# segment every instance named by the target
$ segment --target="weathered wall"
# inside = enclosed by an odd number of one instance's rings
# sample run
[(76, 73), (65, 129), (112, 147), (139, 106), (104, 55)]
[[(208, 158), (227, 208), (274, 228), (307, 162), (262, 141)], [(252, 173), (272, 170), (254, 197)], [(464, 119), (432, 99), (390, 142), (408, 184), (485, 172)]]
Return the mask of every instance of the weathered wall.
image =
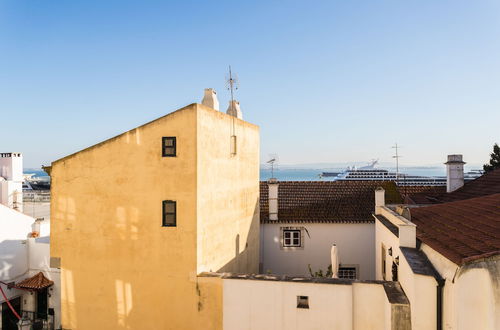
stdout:
[[(257, 273), (259, 262), (259, 210), (258, 206), (259, 190), (259, 127), (201, 105), (197, 105), (204, 111), (198, 111), (198, 123), (197, 132), (198, 142), (197, 199), (198, 203), (197, 220), (197, 269), (198, 273), (205, 271), (220, 271), (246, 273)], [(230, 145), (233, 126), (237, 141), (237, 153), (233, 156)]]
[[(197, 108), (195, 104), (180, 110), (93, 147), (55, 162), (52, 167), (51, 243), (51, 256), (61, 258), (62, 284), (62, 327), (74, 329), (172, 329), (196, 328), (203, 324), (215, 325), (203, 319), (200, 310), (207, 306), (199, 305), (201, 294), (196, 275), (196, 182), (196, 130)], [(162, 227), (162, 200), (177, 200), (177, 227)], [(163, 136), (177, 136), (177, 157), (161, 157), (161, 140)]]
[[(269, 272), (274, 274), (309, 275), (308, 264), (315, 272), (319, 269), (325, 271), (331, 263), (331, 250), (332, 244), (337, 244), (341, 264), (350, 265), (359, 265), (360, 280), (375, 279), (375, 225), (371, 223), (349, 224), (338, 223), (334, 224), (322, 223), (295, 223), (285, 224), (281, 223), (273, 224), (262, 224), (262, 236), (261, 240), (263, 272)], [(291, 249), (283, 248), (280, 240), (281, 234), (280, 227), (303, 227), (307, 229), (303, 236), (304, 247), (299, 249)]]
[(443, 308), (444, 312), (443, 319), (443, 325), (444, 329), (484, 329), (491, 330), (500, 328), (500, 258), (496, 257), (489, 258), (470, 263), (460, 267), (445, 258), (427, 245), (423, 244), (422, 249), (426, 254), (437, 270), (446, 281), (444, 289)]
[[(382, 283), (366, 283), (346, 281), (342, 284), (265, 280), (237, 279), (225, 279), (223, 281), (223, 324), (225, 330), (275, 329), (298, 330), (312, 329), (363, 330), (370, 329), (375, 330), (394, 329), (392, 319), (399, 319), (400, 329), (409, 329), (409, 318), (401, 317), (400, 313), (391, 307), (404, 305), (408, 311), (407, 299), (405, 304), (398, 304), (389, 300), (388, 295)], [(297, 296), (308, 296), (309, 308), (297, 308)], [(398, 292), (404, 299), (404, 293)]]

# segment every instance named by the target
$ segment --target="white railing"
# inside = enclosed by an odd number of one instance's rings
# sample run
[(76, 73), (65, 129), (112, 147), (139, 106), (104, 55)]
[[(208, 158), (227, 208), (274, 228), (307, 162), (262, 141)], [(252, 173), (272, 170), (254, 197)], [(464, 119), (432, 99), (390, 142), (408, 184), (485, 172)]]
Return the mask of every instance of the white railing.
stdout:
[(37, 191), (33, 190), (35, 191), (23, 191), (23, 202), (50, 202), (50, 190), (41, 190)]

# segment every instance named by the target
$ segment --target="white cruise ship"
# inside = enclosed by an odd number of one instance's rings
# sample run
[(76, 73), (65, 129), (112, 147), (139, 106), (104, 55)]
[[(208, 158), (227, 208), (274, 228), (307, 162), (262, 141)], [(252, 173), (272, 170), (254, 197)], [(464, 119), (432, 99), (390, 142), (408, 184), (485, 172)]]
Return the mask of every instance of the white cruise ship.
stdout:
[[(350, 180), (348, 181), (356, 180), (363, 181), (361, 180), (386, 181), (396, 181), (398, 185), (403, 186), (446, 186), (446, 176), (419, 176), (393, 172), (389, 172), (388, 170), (376, 168), (378, 161), (374, 160), (366, 166), (356, 168), (355, 166), (349, 167), (344, 171), (340, 173), (328, 172), (324, 172), (320, 175), (323, 177), (333, 177), (333, 181), (340, 180)], [(484, 173), (480, 170), (474, 170), (464, 174), (464, 178), (465, 182), (475, 179)]]

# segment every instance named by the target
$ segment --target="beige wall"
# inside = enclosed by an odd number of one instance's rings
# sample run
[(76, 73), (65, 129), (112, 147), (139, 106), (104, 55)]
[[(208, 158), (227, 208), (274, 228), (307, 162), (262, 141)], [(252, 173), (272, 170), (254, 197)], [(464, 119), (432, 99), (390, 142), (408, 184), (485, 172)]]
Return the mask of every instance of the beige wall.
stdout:
[[(258, 159), (236, 158), (230, 165), (228, 160), (206, 157), (210, 153), (226, 147), (223, 140), (211, 139), (209, 145), (200, 141), (229, 132), (227, 116), (197, 104), (193, 104), (100, 144), (55, 162), (52, 167), (51, 244), (52, 257), (61, 257), (62, 305), (62, 326), (73, 329), (219, 329), (222, 324), (220, 283), (202, 283), (197, 276), (199, 262), (216, 267), (230, 263), (235, 255), (225, 254), (226, 248), (234, 243), (234, 237), (224, 236), (224, 232), (214, 233), (212, 250), (206, 255), (197, 255), (198, 229), (202, 233), (213, 221), (219, 226), (227, 225), (236, 233), (231, 222), (238, 222), (238, 211), (225, 213), (224, 204), (217, 201), (221, 195), (206, 196), (209, 191), (217, 192), (219, 183), (227, 183), (226, 170), (231, 164), (238, 168), (258, 166)], [(177, 227), (162, 227), (162, 200), (177, 200)], [(177, 157), (161, 157), (161, 140), (163, 136), (177, 136)], [(243, 185), (239, 187), (239, 181), (233, 182), (232, 193), (247, 192), (249, 204), (257, 199), (256, 189), (248, 185), (253, 176), (242, 178)], [(245, 232), (254, 221), (245, 210), (245, 220), (240, 221), (238, 231), (245, 242)], [(254, 125), (245, 143), (258, 145), (258, 130)], [(213, 168), (221, 165), (221, 171), (203, 172), (205, 168)], [(227, 125), (215, 125), (218, 115)], [(251, 172), (239, 171), (239, 175), (246, 176)], [(198, 153), (200, 146), (208, 149)], [(197, 190), (199, 185), (204, 185), (204, 190)], [(238, 127), (247, 124), (237, 122)], [(258, 179), (253, 186), (258, 187)], [(199, 123), (206, 120), (211, 123)]]
[[(256, 126), (217, 111), (208, 110), (198, 112), (198, 126), (197, 130), (198, 142), (198, 168), (197, 172), (198, 188), (198, 234), (197, 239), (198, 263), (197, 268), (199, 273), (205, 271), (216, 271), (248, 273), (257, 273), (259, 258), (259, 207), (258, 203), (259, 189), (259, 130)], [(237, 140), (237, 155), (232, 155), (230, 145), (233, 123)]]
[[(326, 270), (331, 263), (331, 249), (333, 243), (337, 245), (341, 264), (359, 266), (359, 279), (375, 279), (375, 225), (371, 223), (350, 224), (336, 223), (291, 223), (287, 224), (281, 223), (271, 224), (267, 223), (261, 225), (262, 234), (261, 243), (263, 266), (261, 270), (265, 273), (309, 276), (308, 264), (310, 264), (313, 271)], [(303, 248), (297, 249), (282, 248), (281, 237), (281, 227), (302, 227), (306, 229), (303, 233)]]
[[(398, 275), (398, 279), (410, 302), (411, 310), (412, 329), (435, 329), (437, 317), (437, 299), (436, 292), (437, 282), (432, 276), (422, 275), (414, 273), (401, 251), (400, 246), (410, 245), (413, 240), (407, 235), (400, 235), (403, 233), (414, 230), (406, 221), (388, 211), (388, 209), (384, 209), (379, 212), (395, 225), (399, 230), (399, 237), (395, 236), (386, 226), (377, 220), (375, 226), (376, 238), (375, 242), (376, 254), (376, 278), (379, 280), (392, 280), (392, 265), (396, 258), (399, 257)], [(385, 277), (382, 271), (382, 246), (385, 246), (386, 256), (386, 272)], [(388, 254), (391, 247), (392, 249), (392, 256)]]

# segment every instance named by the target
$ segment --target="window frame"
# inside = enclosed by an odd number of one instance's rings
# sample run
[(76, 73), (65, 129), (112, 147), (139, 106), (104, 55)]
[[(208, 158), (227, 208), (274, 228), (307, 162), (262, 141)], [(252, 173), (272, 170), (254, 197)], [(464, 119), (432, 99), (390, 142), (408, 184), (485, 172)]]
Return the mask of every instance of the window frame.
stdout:
[[(281, 248), (286, 249), (300, 249), (304, 247), (303, 241), (302, 228), (290, 227), (282, 227), (281, 230)], [(297, 245), (292, 242), (296, 239), (300, 240), (299, 241)], [(292, 235), (288, 238), (286, 236), (287, 232), (291, 234)], [(286, 241), (288, 239), (291, 241), (287, 246)], [(297, 233), (298, 233), (298, 238), (293, 235)]]
[[(177, 205), (176, 201), (172, 200), (163, 200), (162, 203), (162, 227), (176, 227), (177, 223)], [(174, 220), (173, 224), (170, 224), (166, 222), (166, 215), (172, 215), (174, 216)], [(174, 212), (166, 212), (166, 208), (167, 204), (173, 204), (174, 208)]]
[[(162, 137), (162, 157), (176, 157), (177, 155), (177, 149), (176, 147), (177, 145), (175, 136), (168, 136), (166, 137)], [(173, 154), (167, 154), (165, 149), (167, 148), (173, 148)], [(173, 145), (171, 146), (166, 146), (166, 141), (173, 141)]]

